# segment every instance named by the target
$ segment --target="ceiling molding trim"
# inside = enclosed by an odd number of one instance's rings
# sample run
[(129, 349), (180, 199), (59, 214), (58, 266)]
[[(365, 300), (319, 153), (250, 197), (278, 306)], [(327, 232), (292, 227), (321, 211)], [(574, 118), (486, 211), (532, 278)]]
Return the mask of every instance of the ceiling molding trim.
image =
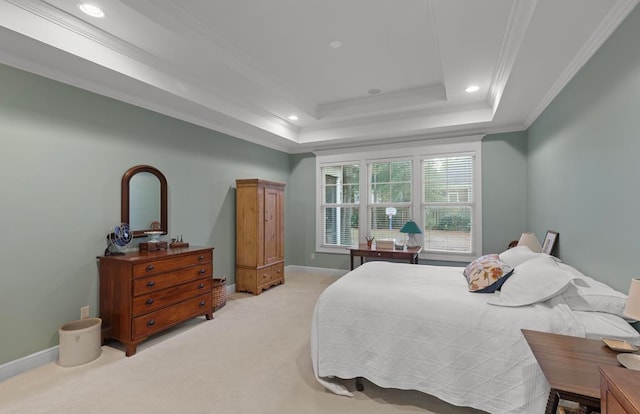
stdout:
[(422, 106), (431, 103), (438, 102), (442, 102), (446, 100), (446, 94), (444, 86), (440, 84), (432, 85), (396, 91), (376, 95), (322, 104), (318, 105), (318, 118), (321, 120), (329, 118), (334, 119), (353, 117), (366, 113), (369, 115), (399, 112), (411, 107)]
[[(439, 33), (437, 20), (435, 16), (436, 12), (435, 9), (434, 0), (427, 0), (427, 21), (428, 27), (430, 27), (434, 42), (435, 54), (435, 58), (437, 59), (439, 71), (440, 71), (439, 78), (441, 81), (442, 85), (446, 85), (445, 72), (443, 66), (442, 55), (441, 51)], [(446, 87), (444, 87), (444, 100), (448, 100)]]
[(381, 142), (376, 144), (344, 146), (340, 148), (320, 149), (316, 149), (312, 150), (315, 156), (319, 156), (340, 155), (344, 154), (348, 156), (349, 154), (367, 152), (374, 152), (384, 150), (395, 152), (399, 150), (398, 144), (402, 143), (404, 148), (408, 147), (413, 148), (419, 152), (421, 148), (436, 145), (454, 145), (464, 143), (479, 142), (483, 139), (484, 134), (480, 133), (478, 134), (457, 134), (442, 136), (428, 136), (424, 135), (408, 136), (401, 140), (396, 140), (392, 143), (386, 142)]
[(284, 81), (260, 65), (251, 57), (237, 48), (230, 42), (196, 16), (188, 12), (176, 2), (151, 2), (144, 0), (126, 1), (131, 8), (142, 7), (150, 7), (157, 10), (161, 10), (167, 15), (181, 23), (185, 31), (189, 35), (198, 37), (203, 43), (210, 46), (213, 42), (217, 49), (217, 60), (227, 67), (243, 75), (252, 81), (268, 90), (282, 97), (285, 101), (292, 102), (298, 111), (302, 110), (305, 114), (314, 119), (318, 119), (316, 104), (310, 99), (300, 96), (299, 92), (291, 90)]
[[(53, 24), (85, 38), (90, 41), (110, 49), (120, 54), (142, 62), (149, 61), (153, 61), (152, 65), (165, 63), (156, 57), (131, 44), (126, 42), (95, 27), (45, 2), (34, 2), (30, 0), (4, 0), (7, 2)], [(49, 45), (49, 42), (43, 41)]]
[(568, 66), (556, 80), (552, 86), (526, 120), (525, 124), (528, 129), (547, 107), (603, 44), (618, 27), (627, 16), (636, 6), (640, 0), (618, 0), (614, 6), (612, 7), (596, 30), (592, 34)]
[(520, 47), (528, 29), (534, 11), (537, 4), (537, 0), (525, 0), (512, 2), (511, 10), (504, 34), (495, 69), (490, 84), (488, 98), (488, 104), (492, 107), (494, 115), (500, 103), (501, 98), (515, 62), (517, 58)]
[(308, 144), (338, 142), (345, 140), (370, 140), (393, 136), (425, 135), (431, 132), (457, 131), (468, 126), (490, 122), (492, 118), (491, 108), (484, 104), (480, 106), (470, 106), (459, 112), (445, 112), (432, 116), (425, 116), (418, 113), (411, 117), (404, 116), (391, 120), (384, 120), (378, 119), (363, 123), (335, 125), (331, 127), (313, 130), (305, 129), (301, 130), (298, 140), (300, 144)]
[[(100, 55), (100, 62), (75, 50), (68, 50), (52, 41), (39, 40), (64, 53), (68, 53), (125, 76), (147, 84), (153, 87), (232, 117), (242, 119), (247, 123), (295, 142), (297, 138), (298, 128), (260, 107), (234, 102), (233, 98), (209, 85), (203, 80), (192, 74), (176, 68), (167, 62), (123, 40), (108, 34), (44, 2), (35, 3), (30, 0), (5, 0), (10, 4), (30, 14), (37, 21), (21, 22), (25, 27), (9, 29), (38, 40), (31, 29), (29, 33), (29, 23), (34, 23), (42, 30), (42, 20), (49, 22), (59, 29), (88, 41), (97, 47), (103, 47), (116, 54), (119, 58), (109, 59), (111, 57), (94, 49), (92, 53)], [(39, 65), (36, 73), (76, 86), (86, 88), (87, 86), (83, 79), (74, 80), (72, 76), (66, 75), (62, 81), (57, 73), (48, 74), (46, 69)], [(118, 98), (118, 95), (127, 96), (127, 92), (111, 90), (107, 96), (129, 102), (128, 98)], [(24, 60), (21, 68), (30, 71), (34, 70), (24, 66)], [(97, 88), (88, 89), (95, 92)]]
[(347, 128), (360, 128), (367, 129), (373, 124), (379, 124), (399, 122), (405, 122), (417, 120), (422, 120), (427, 123), (430, 118), (449, 116), (458, 116), (461, 112), (465, 114), (480, 111), (486, 113), (492, 109), (483, 101), (470, 104), (456, 105), (449, 105), (448, 107), (428, 108), (429, 109), (421, 108), (411, 111), (407, 111), (396, 113), (392, 113), (362, 117), (355, 119), (338, 120), (334, 122), (327, 122), (317, 127), (312, 126), (301, 128), (300, 133), (299, 142), (304, 142), (303, 135), (315, 134), (319, 135), (338, 128), (342, 129)]

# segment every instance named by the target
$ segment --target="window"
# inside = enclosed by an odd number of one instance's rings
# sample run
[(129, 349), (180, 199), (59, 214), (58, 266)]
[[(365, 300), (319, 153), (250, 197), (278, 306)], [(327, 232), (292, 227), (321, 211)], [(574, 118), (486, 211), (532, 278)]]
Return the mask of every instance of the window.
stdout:
[(369, 177), (368, 186), (369, 197), (368, 212), (368, 229), (367, 234), (377, 239), (390, 238), (400, 240), (403, 236), (399, 231), (406, 222), (412, 218), (412, 160), (396, 160), (394, 161), (384, 161), (372, 162), (368, 164)]
[(462, 156), (435, 157), (423, 160), (422, 167), (423, 181), (423, 196), (422, 209), (424, 220), (423, 249), (435, 252), (448, 252), (468, 254), (473, 253), (472, 233), (471, 235), (474, 208), (473, 197), (473, 165), (474, 157), (470, 155), (460, 155)]
[(322, 244), (326, 246), (348, 246), (359, 241), (359, 194), (360, 164), (350, 164), (327, 166), (321, 168), (322, 186), (321, 220), (323, 224), (321, 233), (322, 237)]
[(398, 232), (409, 219), (415, 221), (424, 233), (417, 238), (423, 242), (422, 258), (437, 260), (466, 261), (474, 259), (481, 251), (481, 167), (480, 136), (461, 138), (453, 143), (441, 141), (428, 145), (399, 148), (361, 148), (358, 153), (316, 153), (318, 199), (317, 230), (317, 252), (348, 253), (346, 247), (365, 242), (365, 237), (369, 235), (377, 239), (394, 238), (400, 243), (406, 241), (406, 235)]

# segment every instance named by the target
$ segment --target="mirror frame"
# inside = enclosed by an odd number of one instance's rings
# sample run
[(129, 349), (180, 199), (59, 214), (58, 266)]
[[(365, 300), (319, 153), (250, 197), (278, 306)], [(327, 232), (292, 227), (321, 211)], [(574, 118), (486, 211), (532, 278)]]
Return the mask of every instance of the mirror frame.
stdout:
[[(122, 178), (121, 193), (121, 222), (129, 224), (130, 212), (129, 213), (130, 203), (130, 182), (133, 176), (138, 173), (145, 172), (151, 173), (157, 177), (160, 183), (160, 229), (164, 234), (168, 234), (167, 188), (167, 181), (164, 175), (157, 168), (147, 165), (139, 165), (133, 167), (126, 171)], [(153, 229), (130, 229), (134, 238), (139, 237), (146, 237), (145, 232)]]

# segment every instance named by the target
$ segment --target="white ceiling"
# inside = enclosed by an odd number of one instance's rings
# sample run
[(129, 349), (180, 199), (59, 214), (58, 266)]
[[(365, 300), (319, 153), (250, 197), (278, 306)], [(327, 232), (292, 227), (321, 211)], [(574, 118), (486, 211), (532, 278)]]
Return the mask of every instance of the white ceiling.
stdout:
[[(0, 0), (0, 62), (276, 149), (292, 153), (330, 148), (526, 129), (640, 0), (216, 0), (90, 0), (107, 14), (100, 20), (80, 13), (75, 0)], [(472, 83), (481, 89), (469, 95), (464, 89)], [(338, 49), (330, 46), (334, 40), (342, 43)], [(299, 120), (287, 119), (295, 113)]]

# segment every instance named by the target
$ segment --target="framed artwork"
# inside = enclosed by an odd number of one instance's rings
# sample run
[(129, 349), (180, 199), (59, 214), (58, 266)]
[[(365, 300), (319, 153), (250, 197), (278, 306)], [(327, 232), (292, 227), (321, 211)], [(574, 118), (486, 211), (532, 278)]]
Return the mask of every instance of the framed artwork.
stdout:
[(551, 255), (554, 251), (559, 237), (559, 233), (554, 231), (547, 231), (546, 236), (545, 236), (542, 248), (542, 252)]

